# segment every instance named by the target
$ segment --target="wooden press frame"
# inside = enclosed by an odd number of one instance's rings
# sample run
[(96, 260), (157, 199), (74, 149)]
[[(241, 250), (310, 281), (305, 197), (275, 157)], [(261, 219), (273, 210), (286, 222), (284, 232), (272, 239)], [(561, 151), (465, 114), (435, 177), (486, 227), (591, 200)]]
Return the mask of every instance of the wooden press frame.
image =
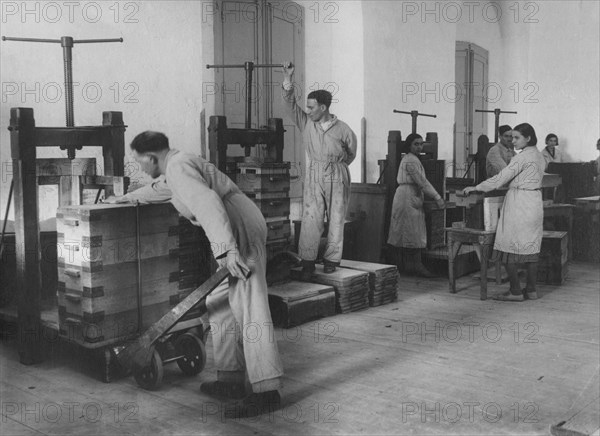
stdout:
[(11, 108), (9, 126), (13, 167), (16, 259), (17, 308), (20, 362), (27, 365), (42, 362), (41, 343), (43, 328), (41, 321), (41, 280), (40, 265), (41, 253), (39, 229), (38, 200), (38, 184), (36, 154), (37, 147), (55, 147), (80, 149), (84, 146), (102, 146), (105, 175), (87, 181), (91, 185), (105, 187), (107, 196), (114, 193), (115, 184), (120, 183), (124, 191), (124, 134), (126, 127), (123, 123), (122, 112), (103, 112), (102, 126), (70, 127), (35, 127), (33, 108)]

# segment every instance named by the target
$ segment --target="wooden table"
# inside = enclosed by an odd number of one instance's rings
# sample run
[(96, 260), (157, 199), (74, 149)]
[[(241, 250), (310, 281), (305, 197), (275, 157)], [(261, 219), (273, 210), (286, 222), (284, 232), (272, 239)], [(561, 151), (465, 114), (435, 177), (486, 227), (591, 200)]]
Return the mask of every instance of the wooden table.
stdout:
[(448, 248), (449, 287), (451, 293), (456, 293), (456, 283), (454, 261), (460, 249), (463, 244), (470, 244), (474, 247), (480, 262), (481, 267), (480, 280), (480, 296), (481, 300), (487, 300), (487, 276), (488, 260), (492, 251), (495, 238), (496, 230), (490, 231), (467, 228), (452, 228), (445, 228), (447, 236)]

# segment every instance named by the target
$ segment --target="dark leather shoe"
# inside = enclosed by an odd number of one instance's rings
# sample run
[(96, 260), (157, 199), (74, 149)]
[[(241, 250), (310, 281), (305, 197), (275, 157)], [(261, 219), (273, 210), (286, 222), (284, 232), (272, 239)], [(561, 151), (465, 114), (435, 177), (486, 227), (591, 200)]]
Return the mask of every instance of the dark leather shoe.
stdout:
[(328, 274), (332, 273), (336, 271), (336, 264), (328, 261), (324, 261), (324, 270), (323, 268), (324, 273)]
[(206, 382), (201, 384), (200, 388), (201, 392), (213, 397), (219, 398), (234, 399), (241, 399), (246, 396), (246, 392), (244, 384), (239, 383), (216, 381)]
[(226, 418), (235, 419), (248, 418), (270, 413), (272, 413), (281, 408), (281, 398), (279, 392), (276, 390), (258, 393), (253, 393), (247, 396), (242, 400), (224, 405), (224, 414)]
[(523, 295), (525, 300), (537, 300), (538, 298), (537, 291), (531, 291), (526, 288), (524, 289), (523, 290)]
[(506, 292), (498, 294), (492, 297), (495, 300), (501, 301), (522, 302), (525, 300), (523, 294), (514, 294), (510, 291), (506, 291)]

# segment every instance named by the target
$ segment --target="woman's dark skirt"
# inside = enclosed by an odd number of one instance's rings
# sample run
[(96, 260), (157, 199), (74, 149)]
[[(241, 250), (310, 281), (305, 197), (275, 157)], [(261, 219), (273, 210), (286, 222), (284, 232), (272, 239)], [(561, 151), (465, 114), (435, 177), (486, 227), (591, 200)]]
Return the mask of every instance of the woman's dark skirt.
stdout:
[(531, 254), (521, 254), (509, 253), (502, 251), (494, 249), (491, 256), (490, 260), (494, 262), (499, 260), (502, 264), (523, 263), (531, 263), (538, 262), (539, 258), (539, 253)]

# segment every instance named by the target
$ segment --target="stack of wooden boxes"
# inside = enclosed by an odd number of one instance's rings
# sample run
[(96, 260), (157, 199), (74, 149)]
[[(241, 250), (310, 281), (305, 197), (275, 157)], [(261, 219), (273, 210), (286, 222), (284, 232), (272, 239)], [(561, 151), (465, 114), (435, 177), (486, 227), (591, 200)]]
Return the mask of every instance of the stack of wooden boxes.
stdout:
[(114, 205), (97, 205), (63, 206), (57, 213), (59, 330), (61, 335), (84, 346), (96, 347), (122, 340), (143, 331), (159, 319), (209, 277), (215, 266), (209, 243), (201, 229), (194, 229), (186, 220), (182, 220), (171, 204), (160, 204), (137, 206), (126, 204)]
[(238, 164), (238, 172), (236, 176), (236, 183), (243, 192), (256, 203), (265, 218), (268, 230), (267, 241), (267, 258), (271, 259), (274, 255), (290, 248), (291, 226), (289, 217), (290, 211), (290, 162), (276, 163), (249, 163), (243, 162)]

